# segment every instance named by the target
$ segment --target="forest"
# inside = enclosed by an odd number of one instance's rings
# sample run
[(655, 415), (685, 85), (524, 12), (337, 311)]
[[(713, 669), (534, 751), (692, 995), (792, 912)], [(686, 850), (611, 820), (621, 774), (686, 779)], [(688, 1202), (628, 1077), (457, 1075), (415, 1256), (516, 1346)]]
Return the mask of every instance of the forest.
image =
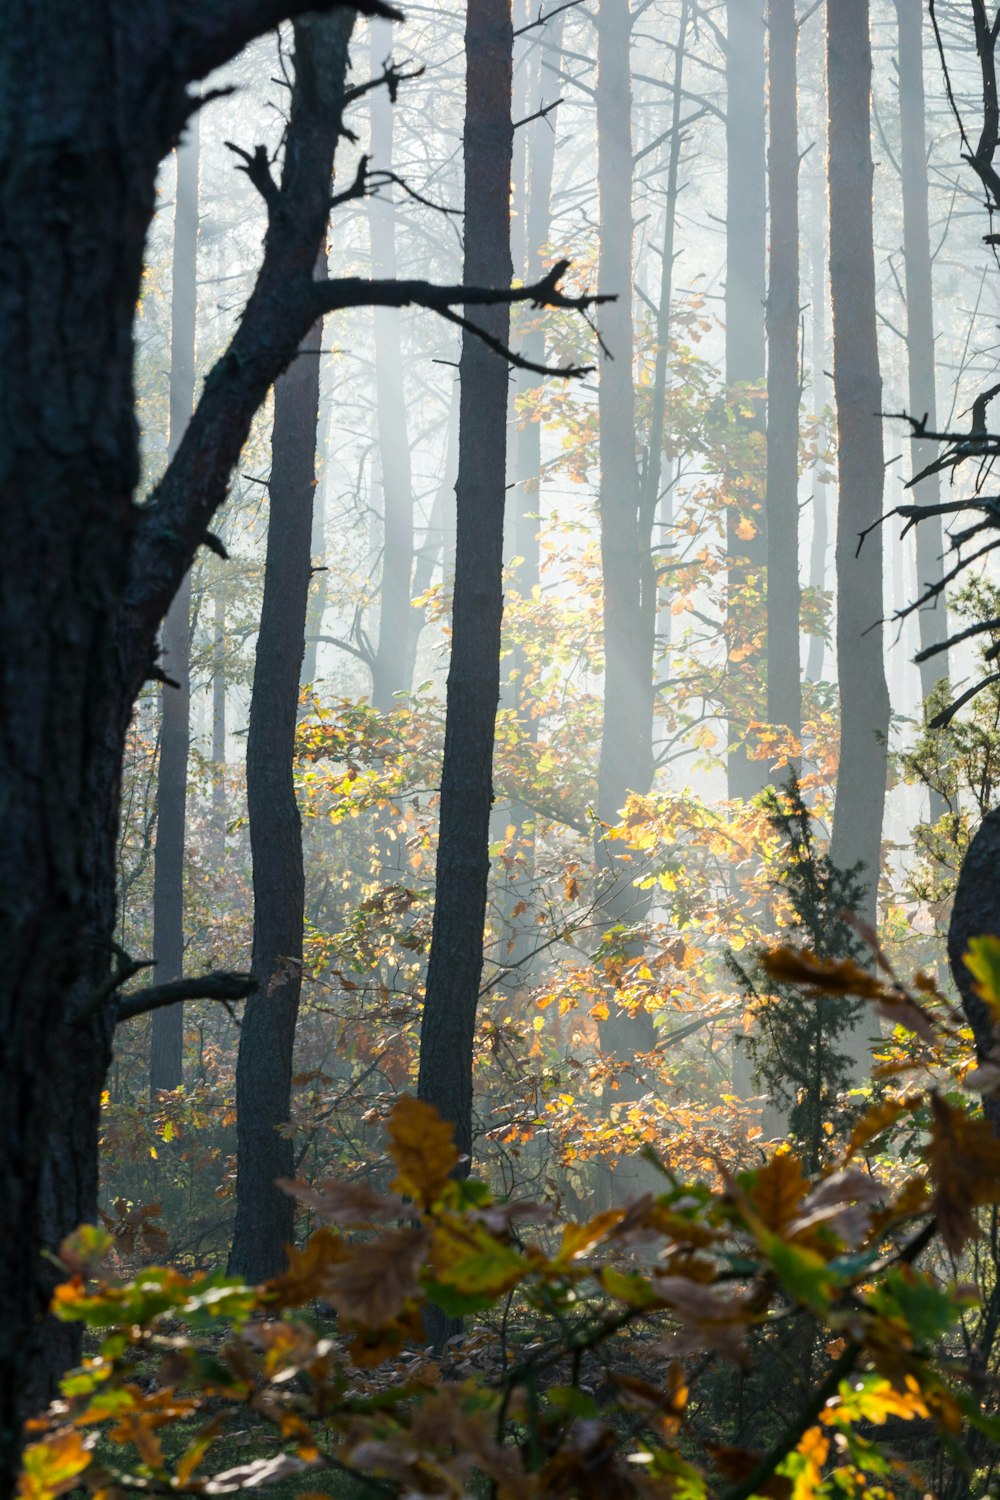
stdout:
[(0, 1500), (271, 1494), (277, 1500), (985, 1500), (1000, 1488), (1000, 571), (1000, 4), (987, 0), (300, 0), (5, 0), (0, 18)]

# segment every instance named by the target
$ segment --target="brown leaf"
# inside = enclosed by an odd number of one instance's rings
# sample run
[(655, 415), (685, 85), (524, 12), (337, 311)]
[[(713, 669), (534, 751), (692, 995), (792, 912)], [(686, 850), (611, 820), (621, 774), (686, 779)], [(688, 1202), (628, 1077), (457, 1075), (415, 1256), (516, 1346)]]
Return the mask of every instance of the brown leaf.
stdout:
[(344, 1183), (330, 1178), (311, 1185), (299, 1179), (279, 1178), (276, 1185), (316, 1214), (323, 1222), (355, 1227), (367, 1226), (380, 1220), (402, 1217), (405, 1213), (405, 1205), (399, 1197), (379, 1195), (367, 1182)]
[(1000, 1143), (987, 1120), (971, 1117), (965, 1110), (952, 1107), (939, 1094), (931, 1093), (933, 1120), (930, 1140), (925, 1152), (933, 1184), (933, 1208), (942, 1237), (949, 1250), (957, 1254), (978, 1232), (974, 1211), (976, 1207), (1000, 1202)]
[[(749, 1477), (759, 1465), (763, 1456), (761, 1453), (725, 1445), (710, 1445), (708, 1449), (715, 1469), (731, 1484), (738, 1484)], [(765, 1481), (755, 1493), (765, 1496), (770, 1500), (788, 1500), (793, 1488), (791, 1480), (781, 1476), (773, 1475)]]
[(892, 995), (883, 984), (852, 960), (824, 960), (807, 951), (779, 947), (761, 955), (761, 962), (769, 977), (779, 983), (804, 986), (819, 993), (834, 995), (853, 995), (867, 999), (881, 999)]
[(287, 1247), (288, 1269), (284, 1274), (268, 1283), (267, 1287), (277, 1307), (294, 1307), (324, 1296), (331, 1268), (348, 1253), (349, 1247), (345, 1239), (326, 1228), (321, 1228), (313, 1234), (301, 1252), (291, 1246)]
[(428, 1234), (422, 1229), (405, 1228), (383, 1231), (376, 1240), (348, 1245), (344, 1258), (330, 1267), (322, 1294), (345, 1319), (371, 1327), (389, 1324), (401, 1314), (407, 1301), (420, 1293), (418, 1275), (428, 1247)]

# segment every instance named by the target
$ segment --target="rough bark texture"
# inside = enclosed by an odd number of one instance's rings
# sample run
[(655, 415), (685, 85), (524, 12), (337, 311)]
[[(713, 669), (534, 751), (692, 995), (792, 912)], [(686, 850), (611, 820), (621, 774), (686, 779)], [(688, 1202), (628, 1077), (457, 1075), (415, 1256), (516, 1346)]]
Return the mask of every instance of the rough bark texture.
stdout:
[[(372, 668), (372, 701), (383, 713), (392, 708), (395, 694), (408, 689), (409, 634), (414, 623), (410, 600), (414, 555), (414, 524), (410, 453), (404, 385), (399, 312), (385, 308), (374, 309), (377, 433), (383, 500), (382, 565), (378, 644)], [(389, 186), (368, 202), (373, 274), (380, 278), (396, 276), (395, 209)], [(393, 104), (386, 89), (378, 87), (371, 96), (371, 160), (376, 171), (393, 169)], [(371, 26), (371, 64), (374, 77), (392, 54), (392, 28), (390, 22), (376, 21)]]
[[(766, 188), (764, 0), (727, 0), (726, 110), (727, 191), (726, 222), (725, 351), (726, 378), (738, 425), (747, 435), (763, 430), (762, 402), (740, 387), (763, 388), (765, 378)], [(727, 547), (729, 557), (727, 639), (730, 661), (727, 671), (726, 704), (730, 720), (729, 797), (752, 797), (767, 780), (765, 763), (749, 760), (742, 741), (748, 720), (760, 718), (764, 705), (749, 698), (744, 681), (759, 623), (745, 596), (746, 588), (761, 588), (767, 557), (762, 487), (763, 474), (740, 462), (730, 480)], [(748, 521), (755, 531), (750, 538), (740, 534)]]
[[(188, 757), (190, 730), (191, 585), (188, 573), (169, 609), (161, 637), (160, 667), (177, 685), (162, 684), (153, 889), (153, 947), (157, 981), (165, 983), (182, 977), (184, 956), (184, 862)], [(195, 114), (186, 139), (177, 152), (171, 300), (171, 356), (169, 402), (169, 456), (176, 452), (194, 405), (197, 290), (199, 123)], [(151, 1022), (150, 1093), (177, 1088), (182, 1083), (183, 1007), (179, 1005), (155, 1011)]]
[[(975, 1039), (977, 1058), (981, 1061), (996, 1050), (997, 1038), (990, 1010), (974, 991), (972, 977), (963, 960), (972, 937), (990, 936), (1000, 939), (1000, 889), (997, 882), (997, 871), (1000, 866), (1000, 809), (993, 809), (984, 819), (967, 852), (961, 868), (948, 934), (948, 957), (954, 980)], [(1000, 1098), (984, 1098), (984, 1112), (996, 1132), (1000, 1135)]]
[[(834, 346), (834, 378), (838, 427), (839, 492), (836, 555), (837, 583), (837, 652), (841, 710), (840, 755), (833, 824), (832, 857), (842, 869), (863, 863), (866, 894), (862, 916), (874, 925), (885, 791), (889, 703), (883, 662), (882, 533), (876, 525), (882, 510), (884, 467), (881, 386), (876, 328), (875, 276), (872, 229), (872, 161), (870, 131), (871, 56), (868, 0), (837, 0), (827, 10), (830, 240)], [(874, 528), (858, 553), (859, 533)]]
[(140, 471), (134, 408), (132, 327), (158, 167), (192, 108), (183, 85), (226, 61), (248, 38), (297, 5), (203, 3), (194, 9), (154, 0), (140, 11), (125, 0), (94, 0), (83, 10), (62, 0), (17, 0), (0, 11), (0, 54), (6, 98), (0, 129), (0, 498), (6, 542), (0, 560), (0, 784), (0, 949), (5, 954), (0, 997), (0, 1494), (13, 1491), (24, 1409), (42, 1402), (79, 1345), (71, 1329), (44, 1318), (53, 1273), (38, 1253), (96, 1211), (99, 1101), (111, 1052), (114, 1010), (108, 999), (121, 964), (113, 945), (115, 852), (121, 760), (132, 702), (151, 662), (156, 631), (225, 488), (255, 407), (288, 358), (288, 328), (296, 323), (295, 253), (314, 253), (328, 215), (325, 195), (269, 236), (272, 273), (236, 338), (261, 356), (220, 372), (153, 505), (141, 510), (132, 503)]
[(798, 32), (794, 0), (769, 0), (768, 7), (768, 163), (770, 218), (769, 277), (766, 310), (767, 356), (767, 474), (765, 506), (767, 538), (767, 717), (770, 724), (783, 727), (798, 741), (801, 731), (799, 533), (798, 481), (799, 389), (799, 249), (797, 99), (797, 54)]
[[(896, 0), (899, 50), (899, 84), (905, 280), (906, 292), (909, 411), (916, 418), (926, 417), (929, 430), (937, 429), (932, 259), (930, 244), (922, 32), (924, 7), (921, 0)], [(928, 517), (915, 528), (919, 590), (941, 579), (943, 541), (940, 517)], [(942, 644), (948, 636), (947, 611), (943, 598), (933, 607), (918, 612), (921, 651)], [(940, 679), (948, 676), (948, 652), (943, 650), (920, 663), (922, 695), (926, 698)], [(941, 501), (940, 474), (935, 473), (922, 480), (913, 493), (917, 503), (933, 506)], [(935, 444), (914, 439), (912, 446), (912, 471), (919, 472), (932, 463), (938, 452)], [(930, 791), (930, 815), (935, 820), (947, 810), (939, 793)]]
[(310, 577), (317, 421), (319, 404), (319, 358), (322, 323), (317, 323), (301, 345), (299, 355), (275, 386), (266, 564), (247, 741), (247, 789), (254, 890), (253, 974), (258, 987), (244, 1008), (237, 1064), (238, 1157), (237, 1210), (229, 1270), (256, 1283), (276, 1274), (284, 1264), (285, 1248), (293, 1239), (294, 1200), (275, 1186), (275, 1178), (294, 1175), (294, 1147), (288, 1128), (293, 1051), (302, 973), (304, 877), (300, 819), (293, 780), (293, 758)]
[[(434, 916), (422, 1025), (418, 1093), (453, 1123), (458, 1150), (467, 1156), (472, 1150), (472, 1064), (474, 1029), (483, 959), (495, 719), (498, 702), (508, 391), (507, 364), (466, 333), (462, 343), (455, 583), (451, 658), (448, 681)], [(512, 277), (509, 206), (513, 130), (511, 121), (512, 35), (510, 0), (469, 0), (466, 24), (467, 101), (464, 140), (465, 178), (465, 281), (489, 287), (506, 288)], [(505, 342), (510, 322), (507, 307), (477, 310), (474, 321)]]

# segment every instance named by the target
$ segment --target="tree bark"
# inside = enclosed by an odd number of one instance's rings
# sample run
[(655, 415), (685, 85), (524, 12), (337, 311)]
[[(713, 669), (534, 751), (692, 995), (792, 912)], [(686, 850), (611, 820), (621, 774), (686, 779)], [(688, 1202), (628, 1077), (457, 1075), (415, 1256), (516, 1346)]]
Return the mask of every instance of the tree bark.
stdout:
[[(765, 383), (766, 219), (766, 177), (764, 0), (727, 0), (726, 93), (727, 204), (726, 217), (725, 366), (735, 430), (747, 440), (764, 428), (760, 394)], [(730, 798), (748, 798), (762, 789), (767, 780), (765, 764), (749, 759), (745, 744), (747, 722), (760, 717), (765, 703), (755, 701), (747, 686), (748, 668), (756, 662), (756, 640), (762, 623), (749, 595), (762, 589), (767, 558), (762, 465), (739, 454), (729, 479), (730, 498), (727, 513), (728, 569), (726, 703), (729, 726), (728, 789)]]
[[(176, 686), (164, 682), (161, 692), (161, 716), (153, 887), (153, 948), (158, 982), (180, 979), (184, 965), (184, 867), (188, 756), (190, 731), (191, 577), (187, 573), (163, 624), (160, 665)], [(199, 121), (194, 115), (186, 139), (176, 153), (175, 221), (172, 264), (169, 456), (175, 455), (194, 405), (197, 292)], [(151, 1020), (150, 1093), (178, 1088), (183, 1078), (183, 1005), (157, 1010)]]
[[(684, 141), (681, 119), (684, 69), (690, 20), (690, 0), (685, 0), (681, 8), (675, 52), (670, 140), (667, 163), (663, 237), (661, 247), (661, 274), (656, 326), (656, 346), (649, 441), (645, 463), (643, 504), (646, 513), (659, 519), (661, 553), (671, 546), (673, 518), (672, 488), (668, 476), (665, 484), (663, 445), (666, 413), (665, 404), (670, 354), (673, 271), (677, 252), (675, 248), (679, 169)], [(669, 588), (658, 581), (657, 633), (664, 656), (661, 677), (669, 678), (669, 656), (671, 621)]]
[[(515, 827), (515, 867), (504, 890), (503, 917), (507, 940), (504, 961), (511, 966), (506, 986), (509, 991), (525, 990), (532, 983), (539, 932), (536, 917), (535, 811), (518, 800), (510, 802), (506, 820)], [(544, 274), (543, 252), (551, 234), (551, 201), (556, 135), (550, 116), (541, 116), (515, 134), (523, 143), (520, 159), (522, 182), (515, 199), (521, 212), (523, 260), (514, 259), (515, 271), (530, 283)], [(519, 560), (512, 581), (522, 600), (531, 600), (541, 581), (541, 422), (522, 418), (515, 431), (513, 550)], [(562, 46), (563, 14), (558, 12), (545, 26), (545, 51), (538, 47), (524, 96), (523, 112), (529, 117), (545, 107), (543, 56), (557, 68)], [(511, 703), (520, 715), (519, 733), (533, 743), (538, 739), (538, 720), (530, 713), (530, 696), (525, 687), (531, 659), (518, 638), (511, 654)], [(521, 346), (523, 354), (537, 365), (546, 361), (546, 336), (539, 319), (525, 334)], [(531, 390), (539, 378), (530, 372), (521, 372), (518, 384), (523, 394)], [(530, 5), (525, 5), (524, 16), (530, 20)]]
[[(899, 52), (899, 87), (907, 344), (910, 413), (917, 419), (926, 417), (929, 430), (937, 429), (933, 271), (930, 242), (922, 32), (923, 0), (896, 0)], [(941, 517), (928, 517), (915, 528), (919, 591), (941, 579), (943, 548)], [(918, 613), (921, 651), (942, 644), (948, 637), (947, 608), (943, 598)], [(940, 679), (949, 676), (948, 651), (941, 651), (920, 663), (921, 694), (926, 700)], [(914, 488), (915, 502), (931, 506), (941, 501), (940, 476), (936, 471)], [(938, 453), (936, 444), (916, 439), (911, 444), (913, 471), (918, 473), (933, 462)], [(930, 817), (936, 821), (947, 810), (939, 792), (930, 789)]]
[[(884, 471), (881, 384), (877, 338), (872, 206), (873, 169), (870, 134), (871, 55), (868, 0), (834, 0), (827, 9), (830, 242), (834, 348), (834, 379), (838, 427), (839, 494), (836, 549), (838, 674), (840, 690), (840, 758), (836, 792), (831, 855), (841, 869), (861, 864), (866, 893), (861, 916), (874, 926), (887, 767), (889, 701), (883, 662), (882, 534), (877, 525), (882, 509)], [(858, 552), (860, 533), (873, 529)]]
[(765, 505), (767, 540), (767, 719), (799, 742), (801, 733), (799, 533), (798, 478), (799, 420), (799, 247), (797, 101), (797, 56), (798, 30), (794, 0), (768, 0), (768, 103), (769, 125), (768, 167), (770, 214), (769, 276), (766, 309), (767, 363), (767, 472)]
[[(472, 1152), (472, 1067), (475, 1021), (483, 961), (494, 736), (500, 684), (500, 647), (508, 392), (508, 366), (466, 332), (462, 342), (455, 582), (433, 925), (421, 1033), (418, 1093), (454, 1125), (457, 1148), (467, 1158)], [(513, 30), (509, 0), (469, 0), (466, 22), (467, 99), (464, 138), (465, 180), (465, 281), (502, 289), (512, 278), (509, 205), (513, 135), (511, 112)], [(510, 312), (499, 307), (475, 311), (475, 322), (506, 343)]]
[(227, 745), (226, 624), (225, 598), (221, 585), (215, 589), (213, 605), (213, 643), (211, 724), (212, 728), (211, 752), (212, 764), (211, 831), (212, 858), (218, 867), (224, 860), (227, 819), (226, 786)]
[(238, 1155), (236, 1220), (229, 1271), (257, 1283), (280, 1272), (294, 1231), (294, 1200), (274, 1185), (277, 1177), (294, 1175), (294, 1145), (288, 1131), (293, 1051), (302, 975), (304, 912), (304, 872), (300, 819), (293, 777), (294, 748), (310, 579), (322, 322), (318, 322), (303, 341), (298, 356), (275, 386), (266, 564), (247, 741), (247, 791), (254, 892), (253, 976), (258, 986), (244, 1008), (237, 1064)]
[[(975, 993), (972, 976), (963, 961), (971, 938), (985, 936), (1000, 938), (1000, 893), (997, 882), (997, 870), (1000, 865), (1000, 808), (987, 814), (969, 846), (960, 871), (948, 933), (948, 955), (953, 977), (974, 1037), (977, 1057), (981, 1061), (996, 1051), (997, 1035), (990, 1010), (984, 1001)], [(1000, 1134), (1000, 1098), (986, 1097), (983, 1102), (985, 1115), (996, 1133)]]
[[(820, 420), (827, 403), (827, 270), (826, 237), (827, 206), (825, 180), (816, 179), (812, 191), (812, 231), (810, 244), (812, 399), (813, 414)], [(828, 486), (818, 473), (814, 476), (813, 499), (813, 527), (810, 550), (809, 578), (811, 587), (818, 592), (826, 589), (829, 539)], [(805, 675), (810, 683), (822, 679), (826, 647), (822, 636), (814, 635), (809, 638)]]
[[(409, 635), (414, 623), (411, 605), (411, 586), (414, 558), (414, 525), (412, 485), (399, 312), (385, 307), (374, 310), (377, 433), (383, 497), (382, 566), (378, 644), (372, 668), (372, 702), (382, 713), (391, 710), (396, 693), (408, 690)], [(370, 200), (368, 207), (374, 276), (393, 279), (397, 273), (395, 207), (389, 186)], [(371, 148), (375, 170), (393, 169), (393, 105), (387, 90), (379, 88), (371, 95)], [(371, 24), (371, 64), (373, 77), (392, 54), (392, 23), (378, 20)]]
[[(121, 761), (133, 700), (150, 666), (156, 629), (225, 490), (253, 411), (288, 357), (287, 326), (295, 323), (298, 289), (291, 271), (292, 249), (322, 237), (329, 191), (268, 236), (272, 272), (234, 341), (259, 357), (233, 367), (226, 358), (159, 491), (160, 505), (134, 505), (139, 469), (134, 405), (132, 328), (158, 168), (193, 107), (183, 85), (225, 61), (269, 7), (207, 2), (195, 12), (151, 0), (140, 19), (126, 0), (96, 0), (85, 14), (61, 0), (40, 4), (16, 3), (0, 12), (0, 50), (7, 82), (6, 126), (0, 124), (0, 370), (0, 498), (6, 523), (0, 587), (0, 724), (0, 947), (5, 955), (0, 995), (0, 1494), (14, 1490), (24, 1412), (48, 1399), (57, 1376), (79, 1353), (77, 1332), (44, 1316), (55, 1272), (39, 1254), (96, 1212), (98, 1109), (111, 1052), (116, 976), (128, 970), (114, 944), (116, 841)], [(300, 181), (289, 167), (282, 182), (289, 190)]]
[[(602, 361), (599, 380), (600, 534), (603, 592), (604, 660), (603, 723), (598, 771), (596, 856), (601, 917), (607, 928), (639, 924), (649, 910), (649, 893), (636, 890), (634, 866), (616, 867), (615, 846), (604, 839), (603, 829), (618, 822), (629, 793), (646, 794), (653, 778), (653, 660), (656, 620), (656, 576), (651, 552), (654, 511), (645, 505), (637, 453), (633, 355), (633, 176), (631, 50), (632, 13), (627, 0), (601, 0), (597, 14), (598, 95), (599, 291), (618, 297), (601, 308), (598, 328), (611, 357)], [(652, 1018), (646, 1011), (620, 1014), (613, 994), (609, 1018), (600, 1025), (601, 1048), (609, 1059), (623, 1065), (653, 1047), (656, 1033)], [(640, 1073), (622, 1071), (614, 1092), (607, 1090), (604, 1103), (638, 1097), (645, 1091)]]

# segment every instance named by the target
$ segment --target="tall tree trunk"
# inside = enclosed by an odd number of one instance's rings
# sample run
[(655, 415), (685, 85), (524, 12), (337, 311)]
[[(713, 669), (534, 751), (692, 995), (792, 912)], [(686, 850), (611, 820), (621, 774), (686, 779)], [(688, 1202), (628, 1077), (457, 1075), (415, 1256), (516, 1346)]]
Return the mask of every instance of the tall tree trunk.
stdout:
[(212, 735), (211, 746), (212, 768), (212, 855), (216, 864), (220, 866), (225, 854), (226, 816), (227, 807), (225, 778), (227, 761), (226, 666), (225, 596), (221, 585), (215, 589), (213, 605), (213, 638), (212, 695)]
[(247, 790), (254, 891), (253, 975), (259, 987), (244, 1006), (237, 1065), (238, 1158), (236, 1219), (229, 1270), (256, 1282), (276, 1274), (284, 1264), (285, 1247), (293, 1240), (294, 1200), (275, 1186), (275, 1178), (294, 1174), (294, 1145), (288, 1130), (293, 1051), (302, 975), (304, 911), (304, 872), (300, 821), (293, 776), (294, 745), (309, 593), (322, 322), (317, 323), (301, 345), (299, 355), (275, 387), (266, 565), (247, 740)]
[(55, 1271), (39, 1253), (96, 1210), (99, 1099), (111, 1053), (112, 1014), (101, 993), (118, 966), (114, 955), (116, 836), (121, 763), (134, 687), (123, 675), (116, 637), (138, 517), (133, 497), (140, 473), (134, 400), (132, 327), (163, 139), (147, 126), (132, 133), (128, 159), (116, 155), (120, 113), (130, 111), (109, 24), (79, 25), (76, 7), (47, 4), (40, 13), (17, 3), (0, 11), (0, 44), (5, 80), (4, 124), (0, 126), (0, 370), (0, 504), (4, 518), (0, 620), (3, 668), (0, 674), (0, 1055), (0, 1495), (15, 1493), (22, 1418), (51, 1397), (60, 1356), (75, 1354), (79, 1340), (46, 1316)]
[[(467, 333), (462, 342), (455, 582), (433, 925), (422, 1023), (418, 1093), (454, 1124), (457, 1149), (467, 1157), (472, 1151), (472, 1063), (475, 1022), (483, 959), (495, 719), (499, 699), (504, 507), (506, 478), (508, 375), (507, 364)], [(513, 135), (511, 112), (513, 30), (509, 0), (469, 0), (466, 17), (465, 218), (465, 280), (489, 287), (508, 287), (512, 276), (509, 206)], [(475, 321), (497, 339), (508, 340), (509, 311), (499, 307), (475, 312)]]
[[(690, 0), (683, 0), (675, 49), (670, 141), (668, 151), (663, 235), (661, 247), (661, 273), (656, 325), (656, 343), (649, 442), (645, 462), (643, 489), (644, 513), (654, 518), (659, 510), (661, 550), (670, 546), (673, 512), (671, 485), (664, 482), (663, 444), (666, 412), (665, 403), (670, 354), (673, 271), (677, 252), (675, 248), (679, 169), (684, 141), (682, 129), (683, 76), (691, 9)], [(670, 625), (669, 590), (661, 584), (658, 589), (658, 632), (662, 645), (668, 651)], [(661, 675), (668, 676), (668, 667)]]
[[(372, 702), (383, 713), (392, 708), (395, 694), (408, 689), (409, 634), (414, 625), (410, 591), (414, 560), (413, 498), (399, 310), (378, 307), (374, 311), (378, 451), (383, 497), (382, 565), (378, 644), (372, 670)], [(381, 279), (396, 277), (395, 208), (389, 186), (368, 202), (373, 274)], [(371, 96), (371, 146), (373, 166), (380, 171), (393, 169), (393, 105), (387, 89), (376, 87)], [(377, 19), (371, 20), (371, 63), (373, 77), (392, 54), (392, 22)]]
[[(763, 388), (765, 377), (766, 224), (766, 181), (764, 0), (727, 0), (726, 110), (727, 193), (726, 222), (725, 363), (730, 402), (735, 404), (735, 427), (747, 437), (764, 429), (761, 400), (740, 387)], [(743, 741), (748, 720), (759, 718), (765, 704), (747, 695), (746, 668), (757, 663), (752, 648), (761, 624), (746, 594), (762, 588), (767, 560), (762, 465), (739, 455), (731, 473), (727, 523), (728, 585), (727, 628), (728, 664), (726, 701), (730, 724), (728, 787), (730, 798), (747, 798), (760, 790), (767, 780), (765, 764), (749, 759)]]
[(767, 472), (765, 504), (767, 539), (767, 717), (770, 724), (784, 728), (797, 742), (801, 736), (800, 623), (798, 467), (799, 429), (799, 253), (797, 98), (797, 26), (795, 0), (768, 0), (769, 67), (768, 71), (770, 246), (766, 322), (767, 344)]
[[(931, 431), (937, 427), (932, 259), (930, 245), (922, 33), (923, 0), (896, 0), (899, 48), (899, 84), (907, 344), (910, 412), (916, 418), (926, 417)], [(915, 528), (919, 590), (941, 578), (943, 547), (941, 518), (931, 516)], [(944, 643), (948, 635), (947, 610), (943, 599), (918, 613), (921, 652)], [(949, 676), (948, 652), (943, 650), (920, 663), (921, 691), (925, 700), (940, 679)], [(940, 502), (940, 474), (934, 473), (915, 487), (916, 502), (932, 506)], [(919, 472), (936, 458), (936, 444), (914, 439), (911, 452), (914, 471)], [(942, 797), (933, 788), (930, 792), (930, 814), (935, 821), (946, 811)]]
[[(827, 403), (827, 264), (826, 241), (827, 206), (826, 182), (817, 177), (812, 188), (812, 230), (810, 242), (812, 398), (812, 408), (816, 417), (820, 419)], [(813, 483), (813, 526), (810, 550), (809, 579), (811, 588), (818, 593), (826, 589), (829, 539), (828, 486), (819, 476), (819, 465)], [(808, 682), (818, 682), (823, 674), (825, 643), (821, 635), (810, 636), (805, 671)]]
[[(840, 750), (831, 853), (840, 868), (864, 865), (865, 899), (861, 915), (874, 926), (886, 781), (889, 702), (883, 659), (883, 554), (881, 529), (876, 525), (882, 510), (884, 472), (881, 385), (877, 339), (872, 197), (873, 170), (870, 134), (871, 55), (868, 0), (830, 0), (827, 11), (830, 243), (834, 349), (834, 379), (838, 428), (839, 495), (836, 545), (838, 674), (840, 691)], [(873, 528), (858, 552), (859, 534)]]
[[(162, 684), (153, 889), (153, 949), (158, 984), (181, 978), (184, 959), (184, 866), (188, 757), (190, 728), (191, 583), (187, 573), (163, 624), (160, 665), (177, 686)], [(175, 220), (172, 264), (169, 456), (174, 457), (194, 405), (199, 193), (199, 118), (194, 115), (186, 140), (176, 152)], [(183, 1082), (183, 1005), (154, 1010), (151, 1021), (150, 1092), (173, 1089)]]
[[(306, 642), (302, 679), (305, 684), (315, 683), (318, 675), (318, 649), (327, 606), (326, 527), (326, 483), (322, 480), (315, 485), (314, 493), (312, 544), (313, 572), (307, 609)], [(324, 426), (321, 415), (320, 426)], [(321, 444), (318, 437), (317, 448)]]
[[(538, 939), (535, 903), (535, 810), (515, 800), (508, 809), (508, 822), (514, 826), (516, 868), (509, 879), (505, 895), (504, 925), (509, 938), (504, 960), (512, 967), (507, 987), (514, 992), (531, 984)], [(524, 180), (518, 198), (523, 216), (523, 261), (514, 260), (515, 271), (531, 284), (544, 274), (544, 251), (551, 234), (551, 202), (556, 136), (551, 116), (535, 119), (514, 136), (523, 138), (522, 172)], [(521, 599), (529, 601), (540, 584), (541, 470), (541, 421), (522, 420), (515, 433), (513, 549), (520, 561), (512, 578)], [(544, 108), (546, 71), (542, 58), (557, 67), (561, 50), (564, 16), (558, 12), (545, 27), (545, 53), (537, 46), (525, 94), (524, 113), (529, 116)], [(513, 706), (521, 713), (520, 734), (536, 742), (538, 722), (530, 713), (529, 695), (524, 690), (530, 662), (520, 638), (512, 650)], [(545, 361), (546, 337), (539, 318), (522, 339), (522, 354), (537, 364)], [(522, 393), (530, 392), (539, 378), (530, 372), (521, 372), (518, 384)], [(530, 4), (524, 8), (530, 18)]]
[[(618, 297), (601, 308), (599, 324), (602, 340), (612, 357), (603, 359), (599, 379), (600, 533), (603, 588), (604, 662), (603, 724), (598, 772), (597, 810), (601, 825), (615, 825), (631, 791), (644, 796), (652, 781), (653, 658), (656, 616), (656, 579), (651, 550), (652, 515), (644, 505), (637, 451), (633, 363), (633, 173), (631, 68), (630, 55), (632, 18), (629, 0), (601, 0), (597, 14), (598, 45), (597, 115), (598, 121), (599, 291)], [(633, 867), (615, 868), (614, 845), (604, 840), (599, 829), (596, 846), (602, 916), (609, 926), (641, 921), (649, 906), (649, 894), (635, 890)], [(612, 1013), (600, 1029), (604, 1052), (623, 1061), (650, 1050), (656, 1038), (652, 1018), (642, 1010), (634, 1015)], [(640, 1080), (628, 1080), (622, 1098), (644, 1092)]]
[(224, 494), (255, 411), (289, 357), (289, 346), (316, 316), (316, 298), (305, 280), (329, 213), (329, 180), (314, 192), (315, 162), (332, 160), (341, 110), (313, 107), (320, 84), (340, 69), (340, 97), (353, 12), (336, 0), (315, 0), (341, 12), (328, 56), (313, 56), (293, 92), (289, 131), (297, 149), (286, 154), (260, 276), (228, 353), (215, 367), (182, 445), (147, 506), (136, 505), (140, 454), (134, 410), (133, 325), (159, 166), (193, 108), (184, 86), (221, 65), (297, 4), (207, 0), (182, 18), (167, 0), (149, 0), (138, 28), (129, 0), (96, 0), (85, 16), (66, 0), (17, 1), (0, 10), (0, 50), (7, 93), (4, 121), (31, 121), (30, 131), (0, 124), (0, 370), (0, 497), (6, 540), (0, 560), (0, 785), (0, 1038), (0, 1495), (14, 1492), (25, 1410), (46, 1398), (79, 1349), (78, 1331), (44, 1317), (55, 1272), (40, 1253), (97, 1212), (99, 1103), (111, 1055), (116, 986), (131, 972), (114, 942), (117, 827), (122, 758), (133, 703), (150, 667), (158, 627)]

